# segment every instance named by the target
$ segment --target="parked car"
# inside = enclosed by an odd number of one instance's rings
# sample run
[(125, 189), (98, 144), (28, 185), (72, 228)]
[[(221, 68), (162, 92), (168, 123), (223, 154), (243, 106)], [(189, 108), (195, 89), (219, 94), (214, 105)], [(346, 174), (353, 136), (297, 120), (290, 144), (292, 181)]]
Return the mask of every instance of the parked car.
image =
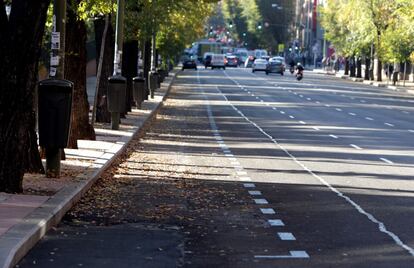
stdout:
[(231, 56), (226, 56), (226, 59), (227, 61), (225, 66), (230, 67), (238, 67), (238, 58), (235, 56), (233, 55), (229, 55)]
[(286, 66), (285, 62), (283, 57), (274, 57), (269, 59), (268, 73), (279, 73), (280, 75), (284, 75), (284, 73)]
[(268, 73), (269, 63), (264, 59), (257, 59), (253, 62), (252, 67), (252, 71), (253, 73), (257, 71), (262, 71), (266, 72), (267, 75)]
[(191, 58), (188, 58), (183, 61), (182, 70), (187, 69), (192, 69), (197, 70), (197, 64), (195, 60)]
[(255, 57), (254, 59), (254, 56), (249, 56), (246, 60), (244, 64), (245, 69), (246, 68), (248, 68), (252, 67), (252, 65), (254, 61)]
[(225, 69), (225, 64), (226, 60), (224, 54), (213, 54), (212, 56), (211, 63), (211, 67), (212, 69), (219, 68), (223, 68), (224, 71)]

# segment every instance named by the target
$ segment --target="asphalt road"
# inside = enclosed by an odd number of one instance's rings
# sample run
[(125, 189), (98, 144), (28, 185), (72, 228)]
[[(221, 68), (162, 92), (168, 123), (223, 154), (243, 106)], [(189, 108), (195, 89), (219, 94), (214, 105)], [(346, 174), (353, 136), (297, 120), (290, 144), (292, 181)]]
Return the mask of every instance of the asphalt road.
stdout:
[[(305, 72), (304, 80), (298, 82), (287, 72), (284, 77), (276, 74), (251, 73), (249, 69), (228, 69), (224, 70), (186, 70), (179, 75), (168, 101), (146, 136), (132, 144), (129, 154), (109, 173), (106, 179), (68, 215), (60, 226), (51, 232), (28, 254), (18, 267), (115, 267), (192, 267), (414, 267), (414, 184), (412, 178), (414, 171), (414, 123), (412, 119), (414, 97), (381, 89)], [(111, 196), (110, 207), (96, 197), (103, 189)], [(112, 186), (113, 179), (122, 181)]]

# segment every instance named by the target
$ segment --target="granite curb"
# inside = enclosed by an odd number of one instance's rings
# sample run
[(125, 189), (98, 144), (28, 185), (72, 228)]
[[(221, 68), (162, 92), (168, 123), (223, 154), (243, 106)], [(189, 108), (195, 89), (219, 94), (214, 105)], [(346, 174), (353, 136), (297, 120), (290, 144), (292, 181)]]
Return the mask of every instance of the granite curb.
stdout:
[(160, 101), (154, 102), (150, 113), (145, 115), (133, 131), (132, 135), (120, 137), (111, 147), (102, 152), (88, 168), (93, 170), (92, 175), (88, 175), (82, 174), (76, 177), (82, 180), (82, 182), (64, 187), (26, 217), (24, 218), (22, 222), (10, 228), (7, 232), (0, 236), (0, 259), (1, 267), (6, 268), (14, 267), (27, 253), (47, 232), (51, 228), (59, 223), (63, 217), (70, 209), (92, 186), (97, 181), (101, 175), (126, 149), (130, 141), (143, 132), (147, 128), (162, 106), (164, 101), (167, 97), (174, 81), (180, 69), (174, 69), (170, 74), (165, 83), (166, 90)]

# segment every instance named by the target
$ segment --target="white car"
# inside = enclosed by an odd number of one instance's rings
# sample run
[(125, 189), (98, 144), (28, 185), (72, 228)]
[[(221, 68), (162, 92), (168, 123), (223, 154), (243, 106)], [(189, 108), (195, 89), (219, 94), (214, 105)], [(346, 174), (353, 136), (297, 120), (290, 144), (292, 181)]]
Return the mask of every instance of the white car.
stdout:
[(269, 64), (267, 60), (263, 59), (257, 59), (253, 62), (252, 67), (252, 72), (254, 73), (256, 71), (265, 71), (267, 75), (269, 71)]
[(223, 68), (221, 69), (225, 70), (225, 64), (226, 60), (224, 54), (213, 54), (211, 60), (211, 67), (212, 69), (219, 68)]

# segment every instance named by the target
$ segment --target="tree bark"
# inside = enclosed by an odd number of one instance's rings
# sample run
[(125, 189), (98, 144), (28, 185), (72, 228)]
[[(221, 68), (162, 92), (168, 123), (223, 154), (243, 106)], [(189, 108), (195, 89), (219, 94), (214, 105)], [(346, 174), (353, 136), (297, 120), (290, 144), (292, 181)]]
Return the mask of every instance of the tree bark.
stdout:
[(343, 74), (348, 75), (349, 75), (349, 59), (347, 56), (345, 59), (345, 73)]
[(22, 183), (24, 172), (30, 170), (39, 170), (43, 169), (38, 151), (35, 127), (34, 95), (37, 79), (37, 63), (39, 58), (42, 38), (44, 33), (47, 10), (50, 0), (38, 0), (34, 1), (14, 0), (9, 20), (5, 12), (4, 1), (0, 1), (0, 48), (0, 147), (0, 191), (12, 193), (23, 192)]
[(356, 64), (357, 72), (356, 77), (358, 78), (362, 78), (362, 58), (358, 56)]
[(81, 139), (94, 140), (96, 139), (94, 128), (92, 126), (89, 122), (89, 107), (86, 84), (86, 63), (87, 59), (86, 52), (86, 45), (87, 33), (85, 23), (84, 21), (77, 18), (76, 10), (74, 10), (74, 6), (71, 5), (72, 1), (68, 0), (68, 5), (66, 31), (66, 48), (65, 71), (65, 79), (72, 81), (74, 85), (72, 110), (71, 121), (71, 128), (69, 137), (68, 148), (77, 149), (77, 140)]
[(355, 60), (355, 56), (352, 56), (349, 61), (350, 69), (350, 77), (355, 77), (356, 75)]
[[(102, 72), (98, 92), (98, 99), (96, 115), (96, 122), (107, 123), (111, 123), (111, 115), (107, 108), (107, 97), (108, 78), (112, 75), (113, 71), (114, 51), (114, 31), (111, 22), (109, 25), (105, 42), (105, 50), (103, 58)], [(100, 56), (100, 50), (102, 37), (105, 25), (105, 18), (94, 20), (95, 32), (96, 46), (96, 50), (97, 58), (101, 57)], [(111, 21), (111, 16), (109, 15), (109, 21)]]
[(378, 82), (382, 81), (382, 64), (381, 60), (378, 59), (378, 63), (376, 64), (378, 64), (377, 69), (377, 81), (380, 81)]
[(127, 79), (126, 104), (126, 110), (131, 111), (133, 99), (132, 92), (132, 79), (137, 75), (138, 55), (138, 40), (132, 40), (124, 43), (123, 49), (122, 70), (122, 75)]
[(365, 66), (364, 79), (366, 80), (370, 80), (370, 69), (371, 61), (369, 57), (365, 57)]

